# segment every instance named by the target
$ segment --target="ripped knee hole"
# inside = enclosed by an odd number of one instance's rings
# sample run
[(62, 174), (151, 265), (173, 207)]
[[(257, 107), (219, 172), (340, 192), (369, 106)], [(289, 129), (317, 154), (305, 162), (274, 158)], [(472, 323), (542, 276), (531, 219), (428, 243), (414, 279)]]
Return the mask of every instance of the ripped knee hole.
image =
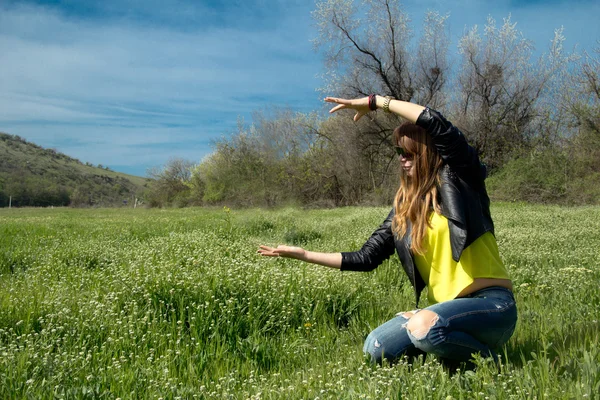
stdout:
[(418, 315), (412, 318), (407, 322), (406, 329), (415, 339), (420, 340), (424, 339), (430, 331), (431, 327), (435, 325), (439, 319), (439, 315), (437, 313), (427, 310), (422, 310)]

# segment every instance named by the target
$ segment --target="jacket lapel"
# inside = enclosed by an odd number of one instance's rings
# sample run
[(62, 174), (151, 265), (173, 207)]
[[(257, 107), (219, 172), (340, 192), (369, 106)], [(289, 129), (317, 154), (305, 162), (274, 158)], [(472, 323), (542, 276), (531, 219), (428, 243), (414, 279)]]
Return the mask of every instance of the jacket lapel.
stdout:
[(415, 291), (415, 296), (416, 306), (418, 306), (419, 298), (422, 291), (425, 286), (425, 284), (421, 276), (416, 269), (413, 256), (410, 250), (411, 244), (411, 237), (412, 225), (410, 221), (407, 221), (408, 224), (406, 234), (401, 238), (396, 237), (395, 244), (397, 253), (401, 261), (401, 264), (410, 281)]
[(452, 256), (455, 261), (458, 261), (465, 246), (467, 238), (465, 206), (461, 193), (457, 185), (458, 176), (446, 165), (442, 171), (442, 183), (439, 191), (441, 200), (442, 215), (448, 219)]

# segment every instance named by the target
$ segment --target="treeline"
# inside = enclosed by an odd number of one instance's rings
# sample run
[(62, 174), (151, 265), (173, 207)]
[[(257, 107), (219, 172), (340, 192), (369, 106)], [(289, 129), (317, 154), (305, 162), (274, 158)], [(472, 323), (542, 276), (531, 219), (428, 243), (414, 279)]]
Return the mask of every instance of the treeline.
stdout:
[[(53, 149), (45, 149), (18, 136), (0, 133), (0, 207), (32, 207), (65, 206), (85, 207), (92, 206), (121, 206), (135, 202), (136, 197), (140, 199), (146, 188), (139, 182), (133, 182), (128, 177), (99, 166), (95, 167), (90, 164), (85, 164)], [(142, 182), (142, 178), (135, 178)]]
[[(320, 1), (313, 15), (318, 28), (317, 43), (324, 55), (326, 70), (323, 94), (352, 98), (376, 93), (429, 106), (441, 111), (464, 132), (471, 144), (476, 147), (491, 173), (487, 186), (495, 199), (576, 204), (600, 203), (600, 47), (592, 53), (577, 54), (563, 49), (564, 37), (559, 28), (541, 57), (535, 58), (533, 44), (516, 29), (516, 24), (508, 18), (499, 26), (490, 17), (482, 32), (475, 26), (459, 40), (457, 57), (451, 56), (446, 16), (431, 11), (425, 17), (422, 36), (413, 41), (408, 16), (395, 1), (377, 0), (355, 4), (350, 0)], [(391, 145), (392, 130), (401, 122), (396, 116), (378, 110), (354, 124), (349, 115), (300, 114), (285, 109), (257, 112), (251, 125), (240, 124), (236, 133), (216, 141), (213, 153), (199, 163), (177, 159), (154, 171), (155, 185), (148, 196), (152, 206), (222, 204), (241, 206), (270, 206), (287, 203), (322, 206), (390, 203), (397, 186), (397, 163)]]
[(0, 207), (38, 207), (61, 206), (84, 207), (114, 207), (134, 204), (139, 189), (125, 178), (102, 175), (84, 174), (69, 174), (57, 180), (47, 176), (39, 176), (25, 172), (7, 177), (0, 177)]

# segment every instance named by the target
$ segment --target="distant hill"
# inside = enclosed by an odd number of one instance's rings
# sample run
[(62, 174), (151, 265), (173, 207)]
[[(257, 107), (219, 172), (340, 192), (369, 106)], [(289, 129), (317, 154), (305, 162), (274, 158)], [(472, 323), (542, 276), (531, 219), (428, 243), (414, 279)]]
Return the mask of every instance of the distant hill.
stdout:
[(151, 181), (150, 179), (119, 173), (100, 166), (94, 166), (88, 163), (84, 164), (80, 161), (52, 149), (46, 149), (17, 136), (0, 133), (0, 207), (7, 207), (12, 196), (12, 207), (27, 206), (113, 206), (132, 205), (136, 198), (141, 198)]

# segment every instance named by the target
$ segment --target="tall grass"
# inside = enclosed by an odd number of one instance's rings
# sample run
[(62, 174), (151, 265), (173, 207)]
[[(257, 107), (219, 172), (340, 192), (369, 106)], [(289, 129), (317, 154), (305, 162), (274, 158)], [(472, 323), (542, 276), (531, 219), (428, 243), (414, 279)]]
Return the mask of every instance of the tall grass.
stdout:
[(516, 333), (505, 349), (500, 368), (478, 358), (476, 370), (448, 374), (432, 356), (410, 365), (405, 362), (392, 366), (372, 367), (361, 354), (363, 338), (374, 328), (400, 311), (414, 308), (412, 291), (395, 257), (371, 273), (340, 272), (285, 259), (267, 259), (256, 256), (257, 244), (295, 243), (314, 250), (337, 251), (357, 249), (388, 213), (385, 208), (349, 208), (314, 211), (286, 209), (276, 211), (201, 209), (169, 210), (121, 210), (24, 209), (0, 210), (0, 398), (192, 398), (353, 399), (414, 398), (469, 399), (594, 398), (600, 391), (598, 322), (600, 263), (600, 207), (566, 208), (501, 203), (493, 208), (500, 251), (514, 278), (520, 317)]

